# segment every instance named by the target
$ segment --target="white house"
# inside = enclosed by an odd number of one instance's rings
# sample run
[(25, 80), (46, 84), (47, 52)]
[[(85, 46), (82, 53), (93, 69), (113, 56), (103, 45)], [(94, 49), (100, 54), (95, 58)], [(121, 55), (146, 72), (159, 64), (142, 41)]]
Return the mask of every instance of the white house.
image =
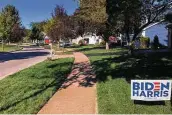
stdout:
[(168, 31), (166, 27), (166, 23), (164, 22), (158, 22), (153, 24), (152, 24), (144, 29), (141, 34), (142, 36), (149, 37), (152, 42), (153, 40), (155, 35), (157, 35), (159, 38), (159, 42), (164, 45), (167, 46), (168, 44)]
[(79, 44), (79, 43), (80, 40), (84, 40), (88, 43), (86, 44), (92, 44), (101, 43), (103, 40), (104, 39), (100, 36), (95, 35), (97, 34), (92, 34), (88, 33), (86, 34), (82, 35), (84, 36), (79, 36), (75, 39), (72, 40), (72, 43)]

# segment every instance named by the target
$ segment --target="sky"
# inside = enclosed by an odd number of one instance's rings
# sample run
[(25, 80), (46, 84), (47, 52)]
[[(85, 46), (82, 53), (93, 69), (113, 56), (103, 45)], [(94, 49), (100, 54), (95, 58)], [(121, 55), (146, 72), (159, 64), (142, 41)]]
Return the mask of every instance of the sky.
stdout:
[(68, 14), (72, 14), (78, 6), (76, 2), (73, 1), (75, 0), (0, 0), (0, 10), (5, 6), (8, 4), (14, 5), (19, 11), (22, 22), (23, 25), (27, 28), (29, 28), (31, 22), (37, 22), (45, 20), (50, 18), (51, 16), (51, 14), (56, 5), (61, 5), (66, 9)]

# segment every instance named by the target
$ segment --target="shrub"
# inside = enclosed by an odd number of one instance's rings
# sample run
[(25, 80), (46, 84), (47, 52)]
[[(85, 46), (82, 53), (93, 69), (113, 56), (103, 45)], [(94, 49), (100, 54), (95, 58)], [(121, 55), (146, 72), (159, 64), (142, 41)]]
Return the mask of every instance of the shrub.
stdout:
[(100, 46), (105, 46), (106, 44), (107, 43), (103, 40), (104, 41), (100, 42)]
[(72, 43), (73, 46), (77, 46), (77, 44), (76, 43)]
[(81, 46), (84, 46), (85, 45), (85, 41), (84, 40), (80, 40), (78, 44)]
[(134, 41), (132, 41), (129, 46), (130, 46), (130, 49), (135, 49), (135, 46)]
[(47, 61), (52, 61), (53, 60), (52, 57), (47, 57)]
[(50, 45), (44, 45), (44, 49), (51, 49)]
[(100, 44), (99, 43), (95, 43), (95, 46), (100, 46)]
[(141, 37), (140, 40), (140, 47), (144, 49), (147, 48), (149, 48), (150, 44), (150, 38), (148, 37)]
[(154, 37), (153, 44), (152, 42), (153, 49), (158, 49), (159, 46), (160, 48), (159, 38), (156, 34)]

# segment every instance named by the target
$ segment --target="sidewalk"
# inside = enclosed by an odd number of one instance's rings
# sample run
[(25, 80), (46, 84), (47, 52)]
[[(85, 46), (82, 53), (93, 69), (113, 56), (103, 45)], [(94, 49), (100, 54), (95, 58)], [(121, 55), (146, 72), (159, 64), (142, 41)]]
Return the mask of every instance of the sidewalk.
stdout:
[(68, 77), (66, 82), (62, 85), (61, 89), (54, 94), (54, 95), (48, 102), (39, 112), (38, 114), (95, 114), (96, 112), (96, 80), (95, 75), (90, 64), (89, 60), (84, 54), (80, 53), (74, 53), (75, 61), (73, 67), (73, 69), (71, 73)]

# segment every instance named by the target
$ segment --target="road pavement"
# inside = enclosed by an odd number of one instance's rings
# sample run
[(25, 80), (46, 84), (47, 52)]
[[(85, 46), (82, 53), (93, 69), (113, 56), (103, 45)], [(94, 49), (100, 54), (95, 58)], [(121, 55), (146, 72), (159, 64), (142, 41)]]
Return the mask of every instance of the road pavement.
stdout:
[(26, 46), (28, 47), (24, 47), (22, 51), (12, 52), (8, 53), (4, 53), (0, 52), (0, 80), (1, 80), (6, 77), (19, 71), (24, 69), (41, 62), (45, 60), (49, 55), (49, 50), (46, 50), (42, 48), (34, 46), (30, 47), (32, 46)]

